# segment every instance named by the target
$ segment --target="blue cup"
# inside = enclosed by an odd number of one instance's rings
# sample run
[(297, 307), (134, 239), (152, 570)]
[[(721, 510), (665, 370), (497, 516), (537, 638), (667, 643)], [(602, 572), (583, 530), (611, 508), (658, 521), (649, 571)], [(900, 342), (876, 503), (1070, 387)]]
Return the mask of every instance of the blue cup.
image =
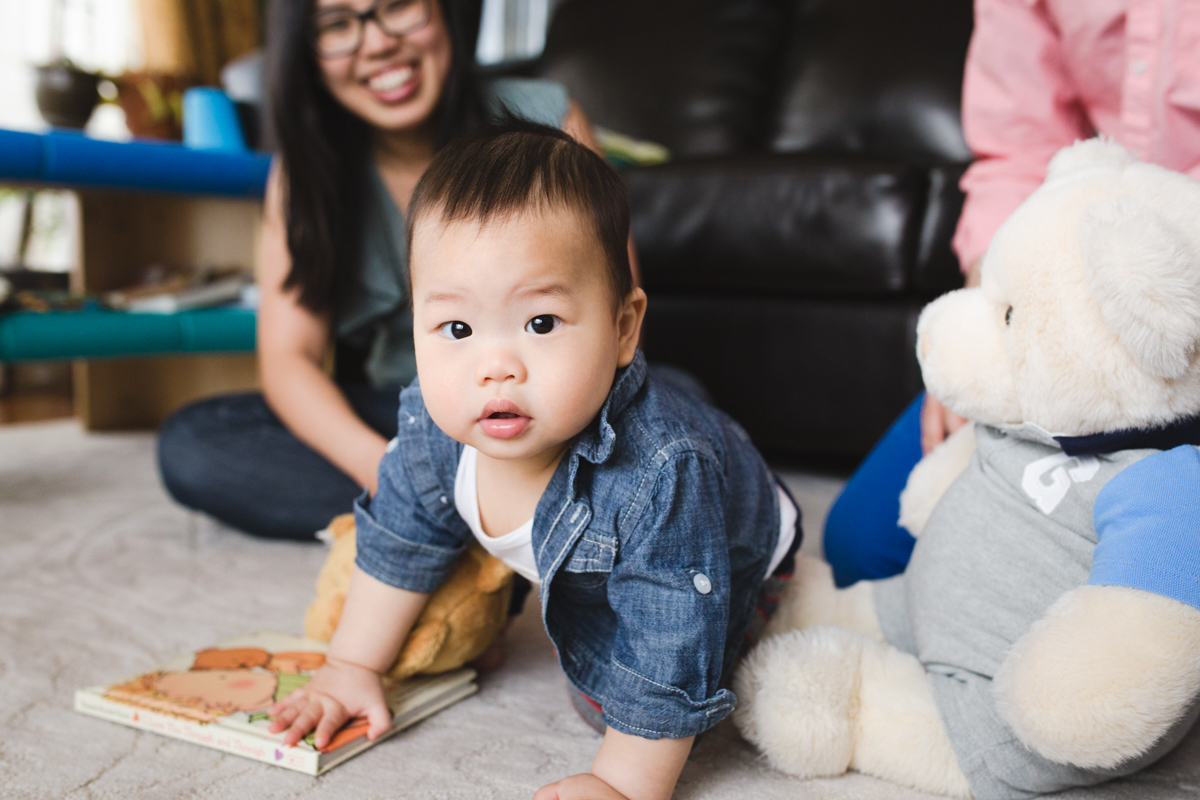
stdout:
[(234, 102), (220, 89), (208, 87), (198, 87), (186, 90), (183, 95), (183, 141), (186, 146), (194, 149), (244, 152), (248, 150), (243, 134)]

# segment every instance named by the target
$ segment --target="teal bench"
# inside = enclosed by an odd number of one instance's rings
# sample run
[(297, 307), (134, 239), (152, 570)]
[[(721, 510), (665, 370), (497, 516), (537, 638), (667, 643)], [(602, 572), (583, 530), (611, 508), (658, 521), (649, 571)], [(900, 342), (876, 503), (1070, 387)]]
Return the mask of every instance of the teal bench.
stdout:
[(43, 313), (21, 312), (0, 315), (0, 362), (76, 359), (253, 351), (255, 347), (255, 312), (241, 308), (214, 308), (189, 310), (172, 314), (133, 313), (101, 310), (68, 311)]
[[(67, 188), (83, 188), (251, 198), (263, 197), (270, 161), (269, 155), (192, 150), (177, 144), (139, 141), (124, 143), (95, 140), (77, 133), (56, 131), (40, 134), (0, 130), (0, 182)], [(98, 310), (0, 314), (0, 362), (52, 359), (82, 359), (179, 354), (250, 352), (255, 348), (255, 313), (249, 309), (218, 308), (167, 314), (142, 314)]]

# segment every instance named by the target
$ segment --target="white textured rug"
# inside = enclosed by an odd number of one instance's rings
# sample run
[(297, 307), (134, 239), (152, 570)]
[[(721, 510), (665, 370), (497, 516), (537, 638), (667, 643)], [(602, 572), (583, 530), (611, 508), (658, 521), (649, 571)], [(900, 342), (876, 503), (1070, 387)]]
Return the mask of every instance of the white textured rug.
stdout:
[[(565, 685), (532, 603), (512, 629), (509, 659), (500, 670), (483, 677), (481, 693), (316, 779), (76, 714), (71, 709), (73, 689), (127, 676), (184, 651), (255, 629), (298, 630), (324, 550), (315, 546), (259, 542), (174, 507), (160, 487), (153, 463), (153, 437), (147, 434), (83, 435), (73, 422), (0, 427), (0, 798), (40, 798), (212, 798), (222, 800), (421, 798), (527, 798), (542, 784), (587, 768), (599, 740), (567, 704)], [(830, 799), (931, 797), (860, 775), (801, 783), (768, 768), (726, 722), (699, 744), (681, 779), (678, 798)], [(1140, 777), (1069, 797), (1132, 798), (1200, 796), (1200, 737), (1194, 736), (1162, 764)], [(787, 476), (806, 512), (810, 543), (839, 484), (836, 480), (792, 474)]]

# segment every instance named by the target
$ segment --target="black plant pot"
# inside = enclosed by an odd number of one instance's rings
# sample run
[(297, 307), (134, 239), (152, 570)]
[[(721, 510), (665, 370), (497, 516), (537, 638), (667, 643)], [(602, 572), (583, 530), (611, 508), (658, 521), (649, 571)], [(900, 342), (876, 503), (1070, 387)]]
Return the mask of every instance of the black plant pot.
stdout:
[(44, 120), (52, 126), (75, 129), (83, 129), (99, 101), (98, 86), (101, 76), (81, 70), (65, 58), (37, 68), (36, 101), (39, 111)]

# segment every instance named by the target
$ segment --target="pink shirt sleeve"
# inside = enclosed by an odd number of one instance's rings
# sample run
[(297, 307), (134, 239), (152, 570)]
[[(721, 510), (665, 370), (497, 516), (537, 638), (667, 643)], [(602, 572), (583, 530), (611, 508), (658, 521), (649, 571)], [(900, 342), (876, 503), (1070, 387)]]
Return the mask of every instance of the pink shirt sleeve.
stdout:
[(1043, 180), (1049, 160), (1062, 147), (1093, 133), (1064, 63), (1060, 39), (1046, 11), (1044, 0), (975, 0), (975, 28), (967, 55), (963, 95), (963, 123), (966, 140), (978, 159), (966, 172), (960, 185), (967, 197), (952, 244), (964, 270), (983, 255), (994, 233), (1006, 219)]

